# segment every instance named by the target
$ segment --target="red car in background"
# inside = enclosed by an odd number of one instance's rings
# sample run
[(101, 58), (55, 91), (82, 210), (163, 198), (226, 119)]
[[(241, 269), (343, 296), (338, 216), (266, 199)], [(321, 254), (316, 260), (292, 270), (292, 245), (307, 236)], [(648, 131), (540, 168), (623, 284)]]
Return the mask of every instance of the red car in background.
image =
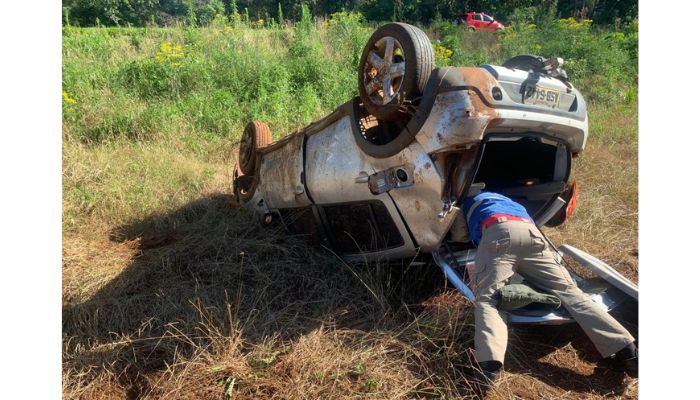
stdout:
[(459, 24), (468, 26), (468, 29), (473, 31), (477, 30), (498, 31), (502, 30), (504, 27), (504, 25), (490, 16), (484, 13), (469, 12), (464, 16), (459, 16), (457, 20)]

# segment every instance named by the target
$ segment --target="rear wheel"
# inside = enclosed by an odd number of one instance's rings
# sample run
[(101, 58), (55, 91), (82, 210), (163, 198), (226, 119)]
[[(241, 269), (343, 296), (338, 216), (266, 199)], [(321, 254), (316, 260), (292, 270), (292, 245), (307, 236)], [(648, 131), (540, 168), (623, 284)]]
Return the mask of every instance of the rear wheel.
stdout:
[(256, 170), (257, 150), (270, 144), (272, 140), (270, 128), (266, 123), (259, 121), (251, 121), (246, 125), (239, 148), (239, 164), (241, 172), (246, 175), (254, 175)]
[(364, 105), (370, 113), (378, 119), (391, 120), (397, 120), (404, 117), (406, 111), (402, 104), (412, 102), (422, 94), (434, 66), (434, 56), (431, 42), (424, 32), (412, 25), (401, 23), (390, 23), (379, 28), (370, 38), (363, 51), (360, 61), (358, 75), (359, 93)]

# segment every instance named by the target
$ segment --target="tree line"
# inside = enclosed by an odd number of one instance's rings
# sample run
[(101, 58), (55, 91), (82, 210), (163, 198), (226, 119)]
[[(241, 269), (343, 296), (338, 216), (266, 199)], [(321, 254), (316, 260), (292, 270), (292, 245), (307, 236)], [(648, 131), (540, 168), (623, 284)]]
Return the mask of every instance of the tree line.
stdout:
[(453, 19), (470, 11), (485, 12), (507, 23), (516, 10), (526, 8), (537, 9), (558, 18), (573, 17), (592, 20), (597, 24), (608, 24), (638, 18), (638, 0), (393, 0), (288, 0), (63, 0), (63, 25), (94, 26), (98, 25), (117, 26), (142, 26), (151, 25), (168, 26), (180, 22), (204, 26), (210, 23), (217, 14), (227, 17), (235, 16), (255, 21), (271, 21), (298, 20), (301, 16), (301, 4), (305, 4), (315, 16), (327, 16), (340, 11), (353, 11), (361, 13), (368, 21), (403, 21), (413, 23), (427, 23), (438, 18)]

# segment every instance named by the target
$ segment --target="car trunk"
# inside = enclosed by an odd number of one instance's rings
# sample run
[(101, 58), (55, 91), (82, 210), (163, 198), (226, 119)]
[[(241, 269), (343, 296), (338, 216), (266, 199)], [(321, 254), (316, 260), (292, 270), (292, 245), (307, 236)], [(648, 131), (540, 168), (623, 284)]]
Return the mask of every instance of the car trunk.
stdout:
[(484, 190), (503, 194), (522, 204), (535, 219), (540, 216), (564, 189), (569, 176), (571, 165), (571, 156), (565, 145), (533, 134), (527, 135), (512, 136), (492, 134), (485, 139), (483, 152), (479, 162), (475, 178), (473, 182), (486, 184)]

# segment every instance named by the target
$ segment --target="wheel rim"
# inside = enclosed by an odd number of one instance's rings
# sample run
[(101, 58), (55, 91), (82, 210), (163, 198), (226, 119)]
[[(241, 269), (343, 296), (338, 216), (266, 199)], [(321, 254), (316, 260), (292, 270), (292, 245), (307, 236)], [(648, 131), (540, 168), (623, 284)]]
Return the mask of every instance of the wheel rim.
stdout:
[(373, 103), (379, 105), (383, 105), (387, 104), (397, 97), (405, 75), (405, 65), (403, 49), (399, 41), (390, 36), (379, 38), (368, 54), (364, 66), (363, 82), (362, 82), (365, 92)]

